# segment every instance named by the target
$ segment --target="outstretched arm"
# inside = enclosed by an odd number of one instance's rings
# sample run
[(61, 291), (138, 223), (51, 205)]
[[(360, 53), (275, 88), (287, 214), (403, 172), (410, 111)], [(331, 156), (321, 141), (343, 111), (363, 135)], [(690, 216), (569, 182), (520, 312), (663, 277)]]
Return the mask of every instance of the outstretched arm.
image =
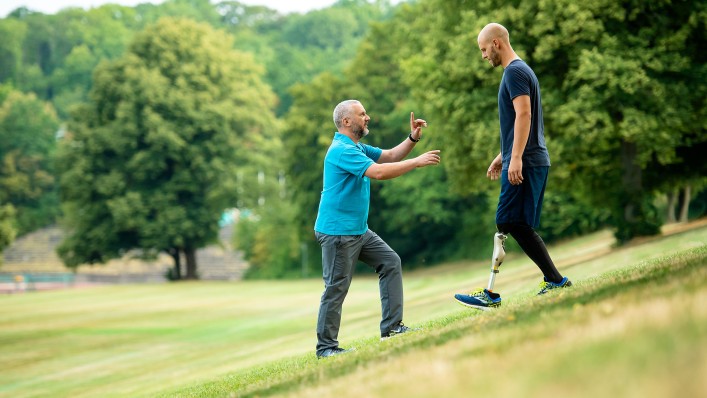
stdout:
[(432, 150), (421, 155), (415, 158), (397, 162), (378, 164), (380, 163), (374, 163), (366, 170), (365, 175), (370, 178), (378, 180), (384, 180), (398, 177), (416, 168), (439, 164), (440, 161), (439, 150)]
[[(416, 143), (406, 137), (403, 142), (402, 142), (392, 149), (384, 150), (376, 163), (383, 163), (398, 162), (404, 159), (412, 150), (414, 148)], [(411, 137), (416, 140), (419, 140), (421, 136), (421, 130), (423, 127), (427, 127), (427, 122), (422, 119), (414, 119), (414, 112), (411, 112), (410, 117), (410, 123)]]

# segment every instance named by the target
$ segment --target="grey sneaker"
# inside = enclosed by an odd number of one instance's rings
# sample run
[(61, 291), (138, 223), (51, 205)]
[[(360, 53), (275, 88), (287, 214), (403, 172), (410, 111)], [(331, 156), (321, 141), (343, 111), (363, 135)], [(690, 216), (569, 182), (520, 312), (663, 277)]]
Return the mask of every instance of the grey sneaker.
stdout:
[(330, 357), (346, 353), (351, 352), (355, 350), (355, 348), (348, 349), (344, 349), (339, 347), (335, 347), (333, 348), (329, 348), (323, 351), (321, 354), (317, 354), (318, 359)]
[(411, 328), (404, 325), (403, 322), (399, 322), (397, 326), (385, 333), (381, 333), (381, 341), (383, 341), (387, 339), (404, 333), (416, 331), (421, 330), (418, 328)]

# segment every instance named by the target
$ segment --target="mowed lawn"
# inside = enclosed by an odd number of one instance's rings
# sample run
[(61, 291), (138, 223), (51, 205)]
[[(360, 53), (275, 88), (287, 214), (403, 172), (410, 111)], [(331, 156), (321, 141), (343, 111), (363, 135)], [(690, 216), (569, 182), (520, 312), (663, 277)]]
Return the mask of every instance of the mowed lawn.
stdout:
[[(224, 391), (199, 387), (211, 383), (227, 385), (229, 379), (264, 366), (277, 366), (290, 358), (314, 358), (315, 328), (319, 297), (323, 286), (320, 279), (297, 281), (193, 282), (189, 283), (109, 286), (0, 296), (0, 397), (136, 397), (162, 395), (185, 395), (179, 391), (195, 391), (194, 395), (219, 396)], [(561, 271), (575, 282), (580, 293), (584, 282), (603, 274), (633, 267), (642, 262), (704, 246), (707, 242), (707, 227), (702, 223), (694, 229), (663, 237), (650, 239), (619, 249), (612, 249), (610, 232), (603, 232), (553, 246), (549, 249)], [(409, 326), (426, 325), (421, 337), (431, 333), (430, 326), (438, 322), (441, 330), (472, 321), (479, 315), (456, 304), (452, 298), (455, 292), (486, 286), (490, 260), (482, 262), (459, 262), (405, 274), (405, 321)], [(376, 350), (380, 305), (375, 274), (356, 275), (345, 304), (340, 339), (342, 346), (360, 346), (363, 357)], [(532, 306), (543, 305), (533, 297), (541, 277), (538, 269), (519, 253), (509, 253), (497, 279), (496, 290), (504, 296), (504, 311), (517, 311), (532, 298)], [(473, 361), (473, 349), (480, 349), (460, 335), (451, 334), (437, 352), (402, 352), (394, 358), (394, 366), (404, 366), (404, 355), (420, 355), (431, 364), (427, 372), (453, 372), (454, 362), (434, 363), (434, 355), (449, 355), (446, 346), (469, 353), (458, 358)], [(586, 317), (578, 317), (568, 334), (558, 336), (564, 343), (565, 355), (580, 355), (565, 348), (595, 333), (602, 333), (602, 326), (593, 325), (585, 332)], [(531, 355), (542, 356), (553, 347), (551, 339), (544, 342), (542, 349), (511, 341), (520, 349), (509, 356), (515, 361)], [(338, 382), (340, 387), (366, 378), (365, 370), (345, 368), (351, 374)], [(398, 381), (393, 374), (389, 384), (378, 385), (380, 394), (394, 393)], [(330, 362), (305, 360), (305, 367), (325, 367), (346, 360), (342, 357)], [(302, 396), (322, 393), (316, 380), (311, 385), (303, 384)], [(609, 364), (611, 351), (622, 349), (619, 343), (605, 348)], [(446, 393), (461, 396), (471, 392), (446, 388)], [(621, 310), (610, 310), (622, 322), (630, 322), (620, 316)], [(545, 365), (548, 372), (559, 366), (553, 362)], [(435, 391), (422, 388), (418, 397)], [(426, 368), (416, 368), (424, 378)], [(400, 339), (396, 344), (405, 344), (407, 339)], [(670, 304), (662, 311), (670, 313)]]

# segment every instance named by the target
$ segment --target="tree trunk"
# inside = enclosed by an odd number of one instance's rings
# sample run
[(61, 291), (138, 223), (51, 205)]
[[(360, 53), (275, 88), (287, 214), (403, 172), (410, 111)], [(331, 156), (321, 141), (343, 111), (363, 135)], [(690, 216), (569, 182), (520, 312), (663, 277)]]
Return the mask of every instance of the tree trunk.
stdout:
[(681, 222), (688, 222), (688, 216), (689, 206), (691, 199), (691, 185), (688, 184), (684, 189), (681, 208), (679, 220)]
[(196, 249), (190, 248), (185, 249), (186, 265), (186, 274), (185, 279), (194, 280), (198, 279), (197, 270)]
[(617, 198), (617, 204), (614, 210), (617, 216), (615, 236), (619, 244), (625, 243), (638, 236), (648, 236), (660, 233), (660, 223), (663, 219), (657, 216), (655, 209), (650, 202), (650, 198), (643, 189), (642, 182), (642, 170), (636, 162), (638, 151), (636, 143), (623, 141), (621, 145), (620, 155), (621, 159), (622, 180), (621, 191)]
[(668, 199), (666, 213), (666, 223), (675, 223), (677, 220), (675, 216), (675, 212), (678, 200), (678, 190), (676, 189), (666, 195)]
[(173, 257), (174, 263), (174, 267), (172, 275), (172, 279), (175, 280), (180, 280), (181, 278), (181, 269), (180, 254), (180, 250), (176, 248), (170, 248), (168, 251), (169, 255)]
[(623, 141), (621, 148), (621, 155), (623, 174), (622, 181), (625, 194), (624, 201), (624, 221), (630, 225), (640, 220), (636, 220), (641, 217), (641, 210), (638, 204), (642, 189), (642, 170), (635, 162), (637, 155), (637, 144)]

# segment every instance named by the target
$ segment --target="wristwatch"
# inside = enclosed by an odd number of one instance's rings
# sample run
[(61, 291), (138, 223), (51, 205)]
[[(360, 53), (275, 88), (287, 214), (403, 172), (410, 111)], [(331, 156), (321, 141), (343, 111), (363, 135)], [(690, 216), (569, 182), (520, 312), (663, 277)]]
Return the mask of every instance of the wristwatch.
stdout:
[(420, 141), (421, 137), (417, 139), (415, 139), (412, 137), (412, 133), (410, 133), (408, 138), (413, 142), (416, 143)]

